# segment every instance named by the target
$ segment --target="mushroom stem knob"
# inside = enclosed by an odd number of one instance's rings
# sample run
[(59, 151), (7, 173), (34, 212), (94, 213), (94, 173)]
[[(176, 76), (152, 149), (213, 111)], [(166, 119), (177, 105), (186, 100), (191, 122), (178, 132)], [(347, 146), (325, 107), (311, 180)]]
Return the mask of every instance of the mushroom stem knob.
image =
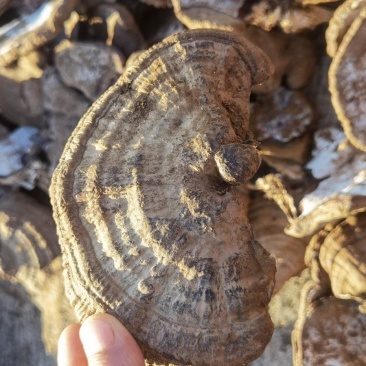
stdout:
[(261, 160), (260, 156), (257, 150), (254, 146), (245, 144), (232, 143), (232, 144), (223, 145), (216, 153), (214, 157), (219, 172), (223, 179), (230, 184), (237, 185), (248, 182), (254, 175), (260, 166)]

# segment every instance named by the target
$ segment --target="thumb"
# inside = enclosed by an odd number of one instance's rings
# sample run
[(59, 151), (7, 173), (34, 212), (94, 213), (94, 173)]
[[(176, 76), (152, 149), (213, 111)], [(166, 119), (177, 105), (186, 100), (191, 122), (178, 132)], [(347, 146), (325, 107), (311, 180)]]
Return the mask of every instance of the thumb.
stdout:
[(97, 314), (91, 316), (85, 320), (80, 329), (79, 333), (81, 342), (83, 346), (88, 362), (88, 366), (145, 366), (144, 358), (140, 349), (133, 337), (121, 323), (115, 318), (108, 314)]

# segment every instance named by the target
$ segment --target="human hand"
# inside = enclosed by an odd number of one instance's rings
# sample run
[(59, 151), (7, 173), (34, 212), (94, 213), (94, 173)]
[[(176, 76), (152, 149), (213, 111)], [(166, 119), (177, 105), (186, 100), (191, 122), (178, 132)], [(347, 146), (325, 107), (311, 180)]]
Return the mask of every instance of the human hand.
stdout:
[(83, 324), (73, 324), (64, 329), (60, 337), (58, 347), (58, 366), (145, 366), (144, 358), (140, 349), (133, 337), (121, 323), (115, 318), (108, 314), (96, 314), (87, 318)]

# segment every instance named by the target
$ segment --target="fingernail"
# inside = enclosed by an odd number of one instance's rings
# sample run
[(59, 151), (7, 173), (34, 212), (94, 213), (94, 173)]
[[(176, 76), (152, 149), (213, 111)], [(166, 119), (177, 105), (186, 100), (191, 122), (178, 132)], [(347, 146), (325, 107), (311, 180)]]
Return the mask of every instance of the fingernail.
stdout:
[(86, 354), (89, 355), (94, 354), (105, 351), (111, 348), (115, 341), (115, 336), (111, 325), (107, 322), (97, 318), (88, 318), (83, 324), (80, 329), (80, 338), (84, 348)]

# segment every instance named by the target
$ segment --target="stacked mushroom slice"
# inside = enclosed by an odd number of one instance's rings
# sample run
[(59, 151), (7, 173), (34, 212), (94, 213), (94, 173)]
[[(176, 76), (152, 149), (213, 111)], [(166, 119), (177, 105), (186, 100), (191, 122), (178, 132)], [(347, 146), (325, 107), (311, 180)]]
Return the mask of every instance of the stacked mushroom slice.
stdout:
[[(52, 364), (57, 351), (57, 340), (64, 327), (75, 320), (73, 312), (64, 295), (60, 250), (57, 240), (56, 231), (50, 208), (40, 203), (23, 193), (2, 189), (0, 207), (0, 303), (2, 309), (0, 327), (0, 341), (3, 346), (0, 351), (0, 359), (7, 364), (31, 364), (47, 365)], [(26, 349), (30, 352), (14, 352), (19, 347)], [(9, 306), (13, 308), (10, 312)]]
[(329, 365), (329, 361), (340, 365), (364, 365), (366, 362), (366, 356), (364, 350), (364, 342), (366, 335), (366, 315), (358, 310), (358, 303), (352, 300), (341, 300), (335, 297), (319, 297), (319, 288), (314, 282), (310, 282), (303, 288), (302, 299), (302, 305), (300, 308), (300, 313), (293, 332), (294, 366)]
[(356, 148), (366, 152), (366, 134), (365, 129), (366, 111), (365, 107), (366, 101), (366, 47), (365, 43), (366, 31), (366, 2), (361, 0), (348, 0), (338, 8), (331, 22), (327, 32), (328, 46), (328, 51), (333, 58), (329, 71), (330, 89), (332, 96), (332, 101), (347, 138)]

